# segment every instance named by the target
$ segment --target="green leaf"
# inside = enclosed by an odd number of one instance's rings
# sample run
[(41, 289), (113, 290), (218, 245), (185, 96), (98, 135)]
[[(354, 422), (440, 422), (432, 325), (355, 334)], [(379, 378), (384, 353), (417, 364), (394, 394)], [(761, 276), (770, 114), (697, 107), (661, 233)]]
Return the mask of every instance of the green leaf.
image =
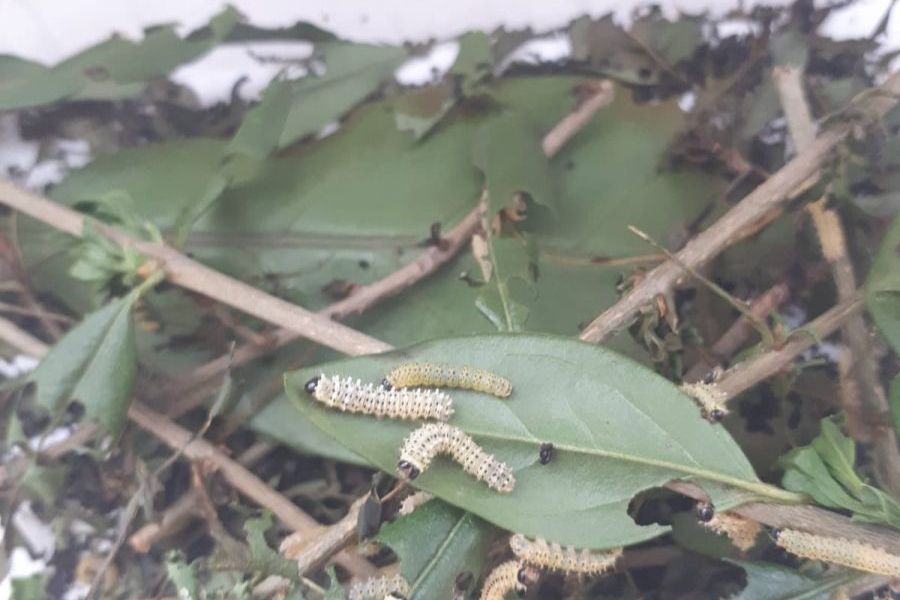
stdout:
[(145, 29), (145, 38), (137, 43), (115, 36), (80, 53), (50, 68), (6, 60), (0, 63), (0, 75), (14, 73), (12, 78), (0, 77), (0, 110), (9, 110), (52, 103), (64, 99), (93, 100), (110, 100), (136, 95), (144, 89), (143, 81), (164, 76), (180, 65), (195, 60), (225, 38), (240, 18), (239, 12), (229, 7), (209, 21), (208, 25), (180, 39), (173, 25), (157, 26)]
[(249, 565), (255, 571), (265, 573), (297, 573), (296, 563), (285, 558), (271, 548), (265, 538), (265, 532), (271, 528), (273, 523), (271, 514), (267, 512), (256, 518), (247, 519), (244, 524), (247, 542), (250, 550)]
[(855, 444), (852, 439), (842, 434), (837, 424), (830, 417), (821, 421), (821, 434), (808, 446), (797, 448), (784, 455), (780, 461), (785, 470), (782, 481), (784, 488), (807, 494), (820, 504), (833, 508), (849, 510), (857, 520), (886, 524), (900, 529), (900, 503), (888, 494), (866, 483), (855, 470)]
[(407, 53), (402, 47), (372, 46), (339, 42), (327, 42), (317, 46), (317, 52), (321, 52), (325, 67), (325, 74), (320, 77), (309, 76), (291, 83), (293, 102), (280, 139), (280, 147), (287, 146), (305, 136), (314, 133), (327, 124), (335, 121), (373, 92), (405, 60)]
[(450, 598), (457, 577), (464, 572), (471, 573), (475, 582), (479, 580), (493, 531), (490, 525), (471, 514), (434, 499), (419, 507), (412, 513), (384, 526), (376, 539), (392, 548), (399, 558), (401, 575), (411, 584), (411, 599)]
[(773, 564), (729, 559), (727, 561), (743, 568), (747, 577), (747, 586), (737, 595), (730, 600), (827, 600), (834, 597), (836, 591), (862, 576), (860, 573), (851, 571), (839, 572), (832, 574), (821, 574), (815, 577), (806, 576), (787, 568)]
[(462, 79), (463, 90), (467, 95), (483, 78), (492, 74), (493, 60), (490, 38), (485, 32), (475, 31), (466, 33), (458, 38), (459, 50), (455, 61), (448, 73), (452, 76), (456, 76)]
[(46, 588), (49, 578), (49, 573), (36, 573), (27, 577), (17, 577), (11, 579), (12, 600), (43, 600), (48, 597)]
[[(606, 349), (565, 338), (528, 335), (468, 336), (431, 342), (392, 353), (343, 360), (290, 373), (286, 378), (286, 390), (303, 416), (378, 468), (394, 473), (399, 445), (415, 425), (340, 413), (320, 406), (302, 390), (309, 377), (322, 372), (358, 377), (365, 381), (380, 381), (387, 371), (401, 361), (415, 360), (476, 365), (509, 377), (515, 386), (511, 399), (500, 400), (469, 392), (454, 392), (455, 414), (452, 421), (514, 469), (517, 480), (516, 489), (509, 495), (495, 493), (448, 461), (440, 459), (414, 484), (503, 528), (575, 546), (601, 549), (639, 542), (664, 533), (668, 529), (657, 525), (639, 526), (625, 515), (629, 502), (638, 492), (662, 485), (674, 478), (687, 478), (705, 486), (718, 510), (726, 510), (757, 494), (786, 500), (797, 498), (759, 482), (745, 456), (722, 427), (705, 422), (694, 402), (657, 374)], [(552, 464), (545, 466), (538, 463), (539, 446), (548, 441), (557, 448)]]
[[(517, 239), (495, 237), (487, 232), (487, 242), (488, 255), (485, 259), (490, 266), (490, 278), (481, 289), (476, 301), (476, 305), (481, 313), (501, 332), (519, 332), (524, 330), (529, 314), (528, 302), (534, 297), (533, 288), (525, 290), (520, 288), (530, 286), (533, 282), (532, 276), (533, 268), (526, 245)], [(514, 282), (523, 282), (522, 286), (514, 285)]]
[(260, 161), (268, 157), (278, 146), (291, 107), (292, 97), (292, 82), (278, 77), (264, 90), (259, 103), (248, 111), (237, 131), (227, 147), (227, 153), (243, 155)]
[(200, 588), (198, 578), (197, 569), (195, 564), (185, 562), (184, 558), (180, 553), (174, 552), (167, 557), (166, 566), (166, 570), (169, 578), (176, 590), (176, 594), (179, 599), (192, 600), (199, 600), (199, 592)]
[(99, 422), (109, 433), (117, 434), (124, 422), (130, 401), (131, 388), (136, 372), (137, 361), (131, 308), (136, 296), (129, 295), (110, 302), (102, 308), (86, 316), (84, 320), (69, 331), (50, 351), (31, 375), (31, 380), (37, 384), (36, 401), (56, 414), (72, 399), (82, 402), (88, 417)]
[(900, 219), (895, 218), (882, 243), (865, 283), (866, 305), (876, 324), (896, 353), (900, 351)]
[(343, 589), (339, 583), (336, 574), (334, 565), (327, 567), (326, 571), (329, 581), (329, 586), (322, 600), (345, 600), (345, 595)]
[(542, 149), (541, 142), (542, 137), (531, 120), (521, 114), (509, 113), (482, 126), (474, 146), (473, 163), (484, 174), (489, 196), (489, 216), (510, 204), (516, 192), (527, 192), (534, 201), (551, 209), (555, 208), (558, 194), (555, 177), (549, 166), (549, 162)]

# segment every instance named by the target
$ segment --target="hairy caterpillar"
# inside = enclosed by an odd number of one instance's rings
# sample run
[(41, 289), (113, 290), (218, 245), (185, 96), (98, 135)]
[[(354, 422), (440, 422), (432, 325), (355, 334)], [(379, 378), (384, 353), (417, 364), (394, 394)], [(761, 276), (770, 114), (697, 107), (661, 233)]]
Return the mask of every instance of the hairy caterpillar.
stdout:
[(403, 598), (410, 593), (410, 587), (405, 578), (398, 574), (393, 575), (373, 577), (368, 579), (356, 582), (350, 587), (348, 594), (348, 600), (382, 600), (389, 597), (394, 598)]
[(554, 447), (553, 443), (545, 442), (547, 443), (542, 443), (539, 449), (539, 461), (541, 465), (546, 465), (552, 460)]
[(303, 386), (306, 392), (325, 405), (346, 412), (369, 414), (378, 417), (412, 420), (427, 419), (448, 420), (454, 412), (451, 399), (446, 393), (436, 390), (413, 389), (409, 390), (389, 390), (349, 378), (334, 376), (328, 377), (323, 374), (312, 378)]
[(859, 542), (842, 538), (835, 538), (817, 535), (790, 529), (784, 529), (775, 532), (776, 544), (791, 553), (802, 557), (836, 564), (867, 572), (893, 577), (900, 577), (900, 556), (890, 553), (883, 549)]
[(724, 512), (716, 514), (711, 518), (702, 524), (705, 527), (719, 534), (727, 536), (734, 546), (745, 552), (751, 549), (755, 544), (758, 535), (762, 528), (758, 522), (733, 513)]
[(437, 454), (448, 454), (468, 473), (485, 482), (489, 487), (502, 493), (509, 493), (514, 489), (515, 479), (511, 468), (483, 450), (473, 439), (459, 428), (443, 423), (429, 423), (411, 432), (403, 442), (397, 467), (401, 474), (410, 479), (414, 479), (427, 469)]
[(525, 592), (528, 586), (536, 582), (538, 578), (537, 571), (514, 560), (510, 560), (499, 565), (492, 570), (485, 580), (480, 597), (481, 600), (503, 600), (508, 592), (514, 590), (521, 595)]
[(521, 534), (514, 534), (510, 540), (510, 546), (516, 557), (528, 564), (552, 570), (585, 574), (597, 574), (602, 573), (613, 568), (622, 551), (620, 548), (604, 552), (592, 552), (586, 549), (580, 551), (571, 547), (563, 548), (560, 544), (553, 542), (549, 543), (541, 538), (531, 541)]
[(432, 387), (444, 387), (466, 389), (486, 393), (503, 398), (510, 396), (512, 389), (512, 385), (508, 379), (479, 368), (452, 366), (421, 362), (414, 362), (399, 365), (390, 371), (385, 378), (383, 384), (387, 388)]
[(402, 516), (409, 515), (420, 506), (433, 499), (433, 495), (424, 491), (418, 491), (403, 499), (398, 510), (398, 514)]
[(694, 398), (701, 408), (701, 413), (709, 422), (718, 422), (728, 414), (728, 410), (725, 404), (727, 397), (725, 393), (713, 382), (708, 382), (704, 381), (692, 383), (682, 383), (680, 389), (686, 394)]

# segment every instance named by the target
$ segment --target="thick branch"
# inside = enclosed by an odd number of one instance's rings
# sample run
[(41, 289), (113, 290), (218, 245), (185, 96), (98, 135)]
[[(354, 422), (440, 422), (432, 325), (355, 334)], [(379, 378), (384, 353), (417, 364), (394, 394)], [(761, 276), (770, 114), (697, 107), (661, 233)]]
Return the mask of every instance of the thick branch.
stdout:
[[(849, 434), (858, 441), (872, 443), (874, 447), (873, 457), (879, 482), (896, 496), (900, 497), (900, 455), (898, 451), (896, 434), (893, 428), (875, 428), (870, 424), (878, 422), (881, 416), (889, 413), (890, 409), (884, 388), (881, 383), (875, 361), (871, 353), (869, 335), (863, 314), (854, 314), (841, 326), (841, 336), (850, 351), (850, 369), (842, 369), (842, 379), (853, 379), (852, 383), (842, 381), (844, 392), (841, 396)], [(837, 212), (826, 205), (827, 196), (807, 206), (825, 257), (831, 268), (839, 301), (847, 301), (855, 292), (857, 284), (849, 254), (844, 230)], [(803, 71), (795, 67), (778, 67), (772, 73), (790, 131), (798, 150), (806, 149), (815, 139), (815, 129), (803, 88)]]
[[(246, 313), (280, 326), (321, 344), (347, 354), (381, 353), (390, 347), (385, 343), (250, 286), (198, 263), (166, 245), (138, 240), (114, 228), (94, 223), (95, 230), (119, 244), (133, 247), (143, 254), (158, 261), (170, 282), (236, 308)], [(17, 186), (8, 180), (0, 179), (0, 202), (60, 230), (79, 237), (83, 235), (85, 217), (74, 210)]]
[[(810, 146), (753, 191), (714, 224), (691, 240), (677, 255), (680, 262), (696, 269), (702, 266), (740, 238), (741, 232), (784, 204), (794, 191), (816, 173), (851, 130), (850, 123), (842, 121), (823, 132)], [(640, 310), (657, 296), (670, 290), (686, 273), (678, 264), (670, 260), (651, 270), (631, 292), (601, 314), (582, 332), (581, 339), (598, 344), (617, 331), (627, 326), (636, 317)], [(900, 74), (894, 74), (881, 86), (854, 103), (852, 109), (873, 118), (882, 116), (895, 105), (900, 97)]]

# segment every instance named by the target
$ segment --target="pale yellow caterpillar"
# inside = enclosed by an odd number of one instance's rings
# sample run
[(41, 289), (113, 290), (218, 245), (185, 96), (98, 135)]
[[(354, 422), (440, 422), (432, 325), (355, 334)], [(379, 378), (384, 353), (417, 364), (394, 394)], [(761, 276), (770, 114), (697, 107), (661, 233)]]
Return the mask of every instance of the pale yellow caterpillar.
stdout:
[(533, 569), (514, 560), (510, 560), (499, 565), (492, 570), (485, 580), (480, 597), (481, 600), (504, 600), (507, 593), (514, 590), (521, 595), (526, 591), (527, 587), (537, 581), (538, 573)]
[(422, 362), (414, 362), (399, 365), (390, 371), (385, 378), (383, 384), (385, 388), (441, 387), (465, 389), (486, 393), (503, 398), (510, 396), (512, 389), (512, 384), (508, 379), (483, 369), (471, 367), (444, 365)]
[(563, 548), (560, 544), (539, 538), (533, 541), (520, 534), (514, 534), (510, 540), (510, 547), (517, 558), (530, 565), (556, 571), (585, 574), (599, 574), (612, 569), (622, 552), (621, 548), (603, 552), (593, 552), (586, 549), (580, 550), (570, 547)]
[(459, 428), (443, 423), (429, 423), (411, 432), (403, 442), (397, 467), (400, 473), (410, 479), (414, 479), (427, 469), (437, 454), (448, 454), (454, 460), (461, 465), (464, 471), (485, 482), (489, 487), (502, 493), (508, 493), (513, 490), (515, 483), (514, 475), (510, 467), (484, 451), (473, 439)]
[(686, 394), (692, 397), (701, 408), (701, 413), (708, 421), (713, 422), (719, 421), (729, 413), (725, 403), (727, 399), (726, 393), (719, 388), (716, 383), (712, 382), (701, 381), (693, 383), (682, 383), (680, 389)]
[(412, 389), (388, 390), (370, 383), (364, 384), (358, 380), (336, 376), (327, 377), (323, 374), (308, 380), (304, 387), (305, 391), (326, 406), (346, 412), (360, 413), (386, 418), (413, 420), (427, 419), (448, 420), (454, 412), (451, 399), (446, 393), (436, 390)]
[(379, 576), (356, 582), (351, 586), (348, 592), (348, 600), (382, 600), (388, 597), (398, 598), (402, 598), (409, 594), (410, 590), (409, 583), (399, 574), (385, 576)]
[(735, 547), (745, 552), (751, 549), (755, 544), (757, 538), (762, 528), (758, 522), (733, 513), (724, 512), (726, 513), (716, 513), (709, 521), (702, 523), (706, 528), (728, 537)]
[(893, 577), (900, 577), (900, 555), (892, 554), (883, 549), (852, 540), (822, 536), (790, 529), (783, 529), (775, 533), (777, 544), (789, 552), (802, 557), (840, 565), (866, 572)]

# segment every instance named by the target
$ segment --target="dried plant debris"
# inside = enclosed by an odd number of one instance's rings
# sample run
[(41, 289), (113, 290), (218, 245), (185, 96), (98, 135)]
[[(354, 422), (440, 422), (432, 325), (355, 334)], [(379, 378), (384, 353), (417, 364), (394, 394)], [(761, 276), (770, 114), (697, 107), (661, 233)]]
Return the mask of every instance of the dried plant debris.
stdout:
[[(0, 55), (0, 163), (4, 177), (58, 204), (43, 206), (0, 181), (0, 415), (4, 432), (0, 495), (8, 563), (18, 566), (27, 553), (42, 566), (32, 576), (11, 575), (14, 597), (338, 598), (500, 598), (513, 590), (544, 598), (844, 596), (869, 599), (899, 574), (900, 468), (896, 442), (900, 421), (900, 220), (900, 110), (880, 111), (898, 95), (876, 90), (897, 60), (886, 13), (856, 40), (827, 36), (856, 7), (800, 1), (790, 6), (679, 16), (648, 7), (629, 15), (574, 15), (565, 26), (466, 32), (441, 42), (355, 43), (307, 22), (260, 28), (229, 7), (194, 29), (163, 23), (132, 37), (117, 35), (51, 64)], [(752, 189), (777, 182), (808, 143), (795, 144), (777, 82), (785, 71), (797, 75), (798, 105), (818, 134), (836, 140), (780, 202), (731, 233), (726, 250), (707, 253), (702, 238), (735, 215)], [(677, 281), (653, 288), (600, 347), (575, 340), (597, 316), (655, 282), (656, 267), (686, 247)], [(229, 51), (247, 55), (258, 71), (235, 69), (216, 93), (189, 73)], [(828, 516), (810, 523), (745, 519), (740, 504), (751, 501)], [(844, 241), (826, 254), (804, 210), (812, 203), (828, 212)], [(346, 327), (395, 352), (344, 358)], [(849, 314), (860, 320), (870, 357), (849, 353), (842, 332)], [(892, 392), (866, 407), (864, 375)], [(852, 273), (859, 292), (842, 305), (846, 290), (840, 273)], [(683, 511), (694, 500), (707, 533)], [(825, 335), (809, 322), (837, 314)], [(711, 365), (721, 365), (722, 377), (701, 378)], [(307, 342), (311, 324), (330, 333)], [(146, 252), (162, 242), (169, 247), (154, 260)], [(203, 266), (185, 274), (184, 256)], [(847, 416), (841, 396), (860, 408)], [(779, 302), (758, 302), (781, 289)]]

